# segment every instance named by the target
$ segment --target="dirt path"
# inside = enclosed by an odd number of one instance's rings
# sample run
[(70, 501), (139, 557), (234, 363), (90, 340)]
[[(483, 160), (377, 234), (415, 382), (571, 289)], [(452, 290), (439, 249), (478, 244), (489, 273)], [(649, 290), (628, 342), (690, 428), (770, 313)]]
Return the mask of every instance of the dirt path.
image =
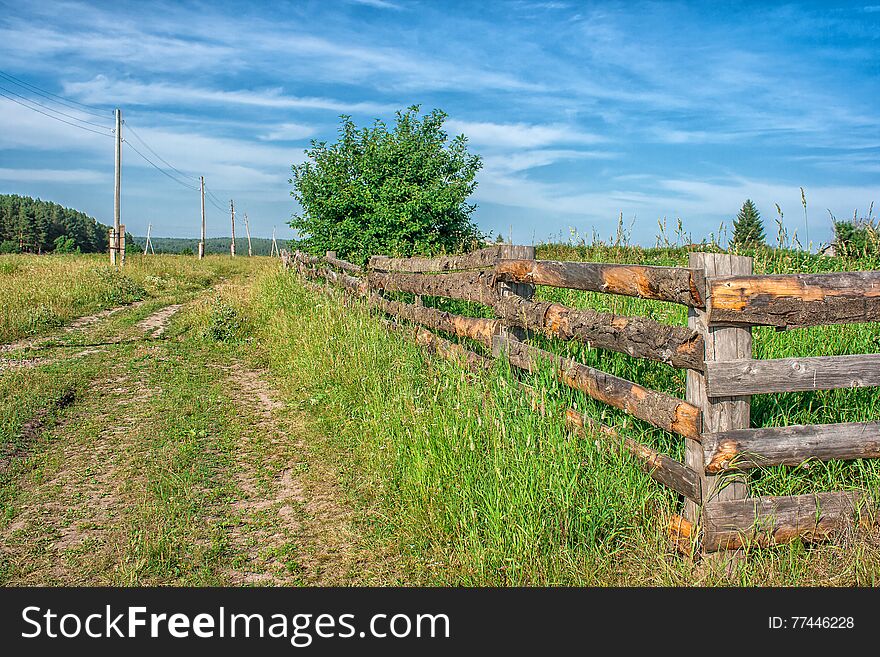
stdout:
[(280, 585), (294, 583), (314, 585), (346, 585), (357, 579), (368, 557), (358, 545), (353, 512), (345, 503), (334, 473), (326, 465), (305, 460), (305, 442), (309, 434), (300, 417), (284, 414), (279, 392), (264, 380), (266, 375), (237, 363), (227, 370), (228, 387), (243, 412), (251, 412), (255, 421), (251, 430), (242, 439), (236, 478), (242, 497), (232, 505), (238, 519), (231, 535), (232, 543), (248, 555), (248, 559), (228, 573), (233, 584)]

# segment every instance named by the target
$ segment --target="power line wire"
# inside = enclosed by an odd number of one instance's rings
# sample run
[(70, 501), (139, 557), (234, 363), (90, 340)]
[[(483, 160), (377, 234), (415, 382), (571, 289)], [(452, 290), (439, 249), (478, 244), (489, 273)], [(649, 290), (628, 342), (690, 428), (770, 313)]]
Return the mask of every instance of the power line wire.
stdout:
[(107, 128), (108, 132), (102, 132), (59, 118), (58, 117), (30, 106), (0, 91), (0, 95), (26, 108), (71, 126), (97, 134), (112, 137), (112, 132), (110, 128)]
[(28, 98), (11, 90), (4, 87), (0, 86), (0, 90), (2, 90), (26, 101), (29, 103), (37, 105), (49, 111), (82, 123), (109, 130), (112, 128), (106, 125), (95, 123), (66, 113), (44, 104), (36, 100)]
[(6, 78), (14, 83), (27, 88), (44, 97), (52, 97), (58, 99), (69, 106), (76, 105), (85, 108), (89, 108), (94, 110), (98, 110), (102, 113), (87, 112), (106, 119), (106, 115), (110, 110), (78, 102), (58, 95), (40, 88), (35, 85), (31, 84), (2, 71), (0, 71), (0, 76)]
[(176, 168), (163, 158), (154, 150), (128, 125), (127, 121), (123, 121), (123, 123), (129, 132), (148, 150), (163, 163), (183, 177), (197, 181), (199, 179), (183, 172)]
[(157, 165), (137, 149), (130, 141), (123, 139), (124, 142), (138, 155), (152, 166), (169, 178), (184, 187), (192, 191), (198, 191), (198, 188), (189, 185), (175, 177)]

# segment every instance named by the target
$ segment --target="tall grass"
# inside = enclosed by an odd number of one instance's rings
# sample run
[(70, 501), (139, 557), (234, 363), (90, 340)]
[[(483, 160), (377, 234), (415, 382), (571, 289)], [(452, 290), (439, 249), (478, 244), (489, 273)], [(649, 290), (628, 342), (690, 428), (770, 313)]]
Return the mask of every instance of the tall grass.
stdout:
[(88, 255), (0, 255), (0, 345), (21, 337), (37, 335), (64, 325), (74, 318), (115, 306), (130, 303), (146, 298), (202, 289), (235, 272), (247, 271), (259, 259), (233, 258), (210, 256), (201, 261), (177, 256), (129, 256), (123, 268), (109, 267), (103, 254)]
[[(386, 328), (381, 318), (336, 293), (313, 292), (288, 273), (267, 277), (248, 311), (259, 327), (256, 344), (292, 400), (297, 400), (330, 439), (318, 449), (336, 462), (352, 495), (368, 512), (376, 531), (395, 539), (408, 558), (414, 584), (673, 584), (699, 583), (778, 584), (874, 583), (880, 562), (875, 539), (849, 536), (844, 542), (808, 548), (800, 543), (758, 551), (733, 575), (697, 569), (690, 560), (678, 558), (666, 539), (665, 522), (681, 508), (674, 494), (652, 481), (626, 458), (566, 432), (561, 415), (568, 404), (644, 443), (682, 459), (682, 440), (564, 387), (547, 369), (521, 379), (545, 396), (547, 415), (537, 414), (513, 384), (520, 376), (499, 364), (488, 377), (469, 374), (456, 364), (436, 360)], [(866, 389), (754, 396), (753, 426), (877, 419), (880, 406), (875, 390)], [(800, 468), (769, 468), (751, 473), (753, 494), (784, 494), (863, 487), (878, 489), (880, 471), (876, 461), (808, 463)], [(789, 331), (755, 330), (755, 358), (877, 352), (879, 331), (876, 323)], [(684, 373), (668, 366), (579, 345), (544, 340), (546, 347), (658, 390), (684, 397)], [(667, 303), (541, 287), (537, 298), (627, 315), (648, 315), (662, 322), (685, 324), (685, 309)], [(686, 266), (687, 256), (681, 248), (540, 246), (537, 257)], [(795, 251), (754, 251), (756, 273), (876, 268), (877, 261), (842, 262)], [(486, 314), (479, 305), (429, 299), (425, 302), (465, 314)]]

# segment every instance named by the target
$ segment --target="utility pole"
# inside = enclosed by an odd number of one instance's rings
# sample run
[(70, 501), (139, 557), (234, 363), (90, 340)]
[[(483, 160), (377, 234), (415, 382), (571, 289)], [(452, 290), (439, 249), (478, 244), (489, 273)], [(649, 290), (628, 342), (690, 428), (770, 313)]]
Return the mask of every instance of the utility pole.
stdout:
[(205, 195), (204, 176), (200, 176), (201, 206), (201, 240), (198, 247), (198, 258), (200, 259), (204, 258), (205, 253), (206, 231), (205, 208)]
[(245, 225), (248, 243), (248, 256), (252, 258), (251, 236), (250, 238), (248, 216), (245, 212)]
[(272, 242), (272, 246), (270, 256), (280, 255), (277, 244), (275, 234), (276, 236), (275, 227), (273, 226)]
[(150, 234), (151, 236), (151, 227), (152, 225), (151, 222), (148, 226), (148, 228), (144, 250), (144, 255), (147, 255), (149, 249), (155, 255), (151, 241)]
[(231, 224), (232, 236), (230, 248), (231, 256), (235, 257), (236, 253), (235, 242), (235, 218), (234, 201), (232, 200), (230, 201), (231, 209)]
[(116, 265), (117, 261), (122, 262), (120, 244), (124, 244), (124, 236), (120, 239), (121, 226), (120, 219), (121, 210), (120, 205), (121, 183), (121, 151), (122, 137), (121, 133), (122, 121), (121, 109), (115, 109), (115, 179), (114, 202), (114, 226), (113, 239), (111, 240), (110, 257), (111, 265)]

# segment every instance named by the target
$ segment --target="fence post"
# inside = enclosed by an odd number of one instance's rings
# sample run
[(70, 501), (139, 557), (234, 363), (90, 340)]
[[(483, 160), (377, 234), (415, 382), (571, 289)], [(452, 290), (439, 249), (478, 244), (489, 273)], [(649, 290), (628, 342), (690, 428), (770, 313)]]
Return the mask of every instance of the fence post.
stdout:
[[(522, 297), (527, 300), (531, 300), (535, 291), (535, 285), (528, 283), (511, 283), (498, 281), (496, 285), (496, 290), (500, 296), (509, 296), (514, 295)], [(500, 259), (535, 260), (535, 246), (503, 245), (500, 252)], [(519, 327), (502, 325), (499, 336), (505, 341), (508, 336), (512, 336), (518, 340), (526, 340), (527, 332)]]
[[(686, 400), (702, 409), (702, 433), (750, 428), (750, 396), (708, 397), (706, 393), (705, 376), (698, 371), (686, 370)], [(709, 327), (706, 321), (712, 298), (706, 298), (706, 309), (690, 308), (688, 315), (688, 326), (701, 334), (705, 343), (705, 360), (709, 362), (752, 358), (752, 336), (750, 327)], [(700, 443), (686, 438), (686, 465), (700, 474), (702, 506), (711, 501), (743, 499), (747, 496), (746, 478), (742, 475), (729, 475), (707, 476), (703, 463), (703, 452)], [(703, 269), (706, 277), (729, 275), (749, 275), (753, 273), (753, 260), (749, 257), (720, 254), (691, 252), (689, 256), (689, 268)], [(688, 499), (685, 505), (685, 518), (694, 523), (698, 522), (701, 508)]]

